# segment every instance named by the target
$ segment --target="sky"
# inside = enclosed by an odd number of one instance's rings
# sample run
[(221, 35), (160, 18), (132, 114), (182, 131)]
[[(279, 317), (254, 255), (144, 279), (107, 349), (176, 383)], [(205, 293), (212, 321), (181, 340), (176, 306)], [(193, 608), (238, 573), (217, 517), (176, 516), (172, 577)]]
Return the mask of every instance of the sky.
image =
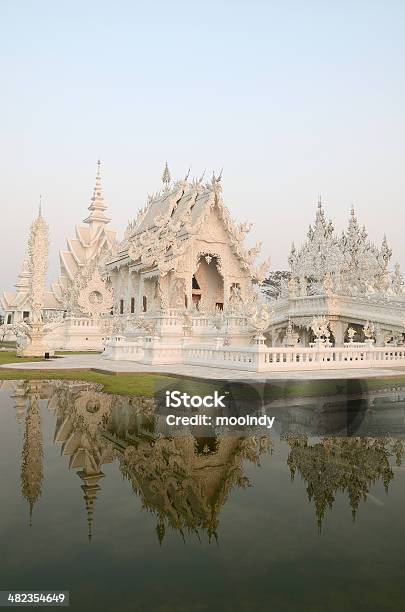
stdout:
[(58, 271), (58, 251), (86, 215), (93, 189), (97, 158), (101, 158), (105, 194), (113, 227), (122, 236), (128, 220), (133, 218), (151, 193), (159, 189), (165, 160), (175, 178), (183, 177), (191, 166), (191, 176), (223, 170), (223, 199), (237, 220), (254, 222), (249, 242), (263, 241), (262, 258), (272, 256), (272, 269), (286, 268), (291, 242), (301, 244), (314, 217), (318, 194), (322, 195), (325, 210), (339, 232), (345, 227), (352, 203), (374, 242), (380, 243), (386, 232), (395, 260), (405, 268), (404, 224), (405, 180), (405, 4), (404, 0), (333, 1), (254, 0), (154, 1), (0, 0), (0, 290), (12, 288), (25, 254), (29, 228), (42, 193), (44, 214), (50, 228), (51, 242), (49, 276), (54, 279)]

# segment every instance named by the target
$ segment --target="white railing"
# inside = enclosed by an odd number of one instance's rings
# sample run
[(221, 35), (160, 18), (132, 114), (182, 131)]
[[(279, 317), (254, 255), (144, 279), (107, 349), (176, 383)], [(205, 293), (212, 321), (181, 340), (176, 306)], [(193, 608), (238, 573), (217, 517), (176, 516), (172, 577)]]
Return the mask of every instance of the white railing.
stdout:
[(136, 342), (130, 342), (118, 337), (107, 342), (104, 355), (107, 359), (136, 361), (148, 364), (166, 364), (179, 363), (209, 367), (217, 367), (258, 372), (333, 369), (388, 367), (394, 365), (405, 365), (405, 347), (372, 347), (328, 348), (284, 347), (270, 348), (263, 345), (256, 345), (248, 347), (217, 347), (209, 345), (177, 344), (164, 344), (156, 337), (143, 338)]
[(69, 324), (75, 327), (92, 327), (99, 326), (99, 321), (96, 320), (92, 318), (72, 318), (74, 317), (70, 318), (64, 319), (69, 322)]
[(263, 346), (257, 346), (240, 349), (231, 347), (221, 348), (188, 346), (183, 349), (185, 363), (208, 366), (233, 368), (253, 371), (302, 370), (359, 368), (376, 367), (386, 367), (394, 362), (401, 362), (405, 365), (405, 348), (395, 348), (391, 349), (383, 348), (309, 348), (270, 348)]

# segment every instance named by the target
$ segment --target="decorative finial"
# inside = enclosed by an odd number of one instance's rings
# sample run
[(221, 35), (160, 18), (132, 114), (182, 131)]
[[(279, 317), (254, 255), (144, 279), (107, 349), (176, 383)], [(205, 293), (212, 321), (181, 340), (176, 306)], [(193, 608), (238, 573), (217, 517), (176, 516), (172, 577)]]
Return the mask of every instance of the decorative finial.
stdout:
[(101, 176), (101, 161), (99, 158), (97, 161), (97, 178), (100, 178)]
[(223, 168), (222, 168), (219, 175), (217, 176), (216, 176), (214, 171), (213, 170), (212, 178), (212, 182), (219, 183), (221, 181), (222, 177)]
[(39, 215), (37, 216), (42, 217), (42, 195), (40, 195), (39, 198)]
[(319, 193), (318, 198), (318, 208), (321, 208), (322, 206), (322, 197)]
[(191, 167), (189, 167), (188, 171), (185, 176), (184, 180), (187, 181), (189, 177), (191, 169)]
[(162, 177), (162, 181), (166, 187), (168, 186), (171, 181), (171, 177), (167, 162), (166, 160), (164, 171)]

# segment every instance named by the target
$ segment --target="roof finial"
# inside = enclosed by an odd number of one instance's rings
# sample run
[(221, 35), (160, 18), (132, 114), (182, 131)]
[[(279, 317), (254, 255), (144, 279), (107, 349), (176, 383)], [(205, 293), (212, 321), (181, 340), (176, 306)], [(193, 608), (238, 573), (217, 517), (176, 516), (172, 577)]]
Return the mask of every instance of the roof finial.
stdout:
[(162, 181), (166, 187), (168, 186), (171, 181), (171, 177), (167, 161), (165, 163), (164, 171), (162, 177)]
[(42, 217), (42, 195), (39, 195), (39, 215), (37, 216)]
[(322, 206), (322, 197), (320, 193), (318, 196), (318, 208), (321, 208)]
[(97, 169), (94, 187), (90, 205), (88, 208), (92, 213), (82, 222), (91, 224), (94, 220), (98, 223), (109, 223), (110, 219), (105, 216), (105, 211), (107, 207), (104, 200), (104, 196), (102, 183), (101, 170), (101, 161), (99, 158), (97, 161)]
[(94, 193), (96, 194), (97, 190), (99, 193), (101, 189), (102, 189), (101, 182), (101, 162), (99, 158), (97, 161), (97, 169), (96, 176)]

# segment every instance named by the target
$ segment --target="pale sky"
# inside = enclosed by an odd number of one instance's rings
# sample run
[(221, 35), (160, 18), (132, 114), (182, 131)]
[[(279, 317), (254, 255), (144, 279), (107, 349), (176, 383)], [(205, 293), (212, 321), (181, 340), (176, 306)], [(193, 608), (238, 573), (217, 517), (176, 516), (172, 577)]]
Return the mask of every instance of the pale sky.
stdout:
[(198, 2), (154, 1), (0, 0), (0, 208), (0, 291), (13, 286), (25, 252), (29, 226), (37, 209), (39, 194), (44, 195), (44, 215), (51, 229), (50, 277), (58, 273), (57, 251), (86, 215), (91, 196), (98, 157), (102, 160), (105, 193), (114, 227), (121, 237), (127, 222), (145, 202), (148, 193), (158, 190), (166, 158), (174, 177), (183, 177), (191, 164), (191, 176), (223, 168), (223, 198), (237, 221), (252, 220), (251, 241), (263, 241), (263, 256), (272, 255), (273, 269), (284, 268), (292, 239), (300, 245), (314, 216), (318, 193), (322, 194), (327, 216), (332, 218), (339, 232), (344, 228), (352, 202), (373, 241), (380, 243), (385, 232), (395, 255), (405, 270), (404, 224), (405, 180), (405, 4), (404, 0), (358, 1), (222, 0)]

